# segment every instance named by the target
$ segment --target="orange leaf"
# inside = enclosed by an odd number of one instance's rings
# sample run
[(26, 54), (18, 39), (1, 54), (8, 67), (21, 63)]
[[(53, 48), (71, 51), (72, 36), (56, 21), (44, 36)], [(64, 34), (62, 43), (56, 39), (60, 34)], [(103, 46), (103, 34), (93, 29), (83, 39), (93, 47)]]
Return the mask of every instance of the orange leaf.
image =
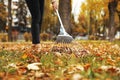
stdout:
[(114, 66), (115, 65), (116, 61), (111, 59), (107, 59), (107, 63)]
[(89, 63), (84, 65), (84, 70), (87, 71), (90, 67), (91, 65)]
[(111, 67), (111, 69), (110, 67), (107, 71), (112, 73), (116, 73), (117, 72), (116, 68)]
[(55, 64), (60, 65), (62, 65), (63, 62), (58, 58), (55, 62)]

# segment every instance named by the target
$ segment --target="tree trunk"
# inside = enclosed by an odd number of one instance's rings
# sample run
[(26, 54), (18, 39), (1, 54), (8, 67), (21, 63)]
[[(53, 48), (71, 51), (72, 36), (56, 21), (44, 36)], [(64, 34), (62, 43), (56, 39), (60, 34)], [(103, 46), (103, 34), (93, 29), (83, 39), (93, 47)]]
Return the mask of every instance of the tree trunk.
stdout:
[(92, 31), (93, 33), (92, 29), (93, 31), (92, 26), (93, 20), (92, 15), (92, 11), (90, 9), (89, 16), (90, 14), (89, 19), (90, 19), (89, 22), (89, 35), (92, 35), (93, 34)]
[(108, 6), (109, 12), (109, 37), (110, 41), (113, 41), (115, 36), (115, 27), (114, 23), (116, 23), (114, 21), (115, 17), (115, 13), (117, 5), (117, 1), (116, 0), (112, 0), (114, 1), (109, 2)]
[(8, 0), (8, 28), (9, 26), (8, 33), (8, 41), (12, 41), (12, 19), (11, 6), (12, 0)]
[(1, 2), (3, 3), (5, 1), (3, 0), (0, 1)]
[(62, 21), (64, 26), (66, 30), (70, 35), (71, 32), (71, 28), (72, 30), (71, 25), (71, 0), (59, 0), (59, 10)]
[(119, 28), (120, 26), (120, 11), (118, 9), (117, 12), (119, 19)]
[(18, 22), (19, 27), (21, 27), (26, 28), (27, 22), (27, 18), (26, 17), (27, 13), (27, 9), (25, 5), (25, 0), (19, 0), (18, 8), (19, 8), (17, 11), (17, 17), (19, 21)]

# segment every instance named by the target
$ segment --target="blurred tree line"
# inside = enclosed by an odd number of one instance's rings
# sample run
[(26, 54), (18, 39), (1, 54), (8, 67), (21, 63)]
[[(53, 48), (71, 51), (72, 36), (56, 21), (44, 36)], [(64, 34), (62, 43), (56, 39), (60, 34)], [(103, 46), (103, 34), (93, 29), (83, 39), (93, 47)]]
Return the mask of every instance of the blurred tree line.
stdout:
[[(61, 16), (64, 26), (67, 32), (73, 36), (73, 37), (78, 36), (84, 36), (89, 35), (87, 36), (91, 39), (105, 39), (108, 37), (110, 41), (113, 41), (115, 37), (116, 32), (119, 31), (120, 31), (120, 0), (86, 0), (83, 4), (82, 2), (80, 13), (78, 20), (78, 22), (75, 22), (73, 14), (71, 13), (72, 7), (72, 1), (74, 0), (58, 0), (59, 2), (59, 12)], [(52, 9), (51, 0), (45, 0), (44, 14), (42, 28), (42, 33), (47, 33), (53, 35), (58, 35), (59, 31), (59, 24), (55, 11)], [(11, 33), (12, 21), (11, 4), (12, 0), (8, 0), (8, 6), (5, 6), (4, 4), (4, 0), (1, 0), (0, 3), (0, 30), (1, 30), (5, 29), (7, 20), (6, 17), (8, 17), (8, 27), (9, 27), (8, 31), (9, 35), (9, 40), (11, 40)], [(31, 18), (27, 16), (28, 13), (26, 5), (24, 0), (19, 0), (18, 9), (16, 15), (19, 19), (18, 25), (21, 26), (27, 26), (28, 22), (31, 23), (30, 20)], [(5, 8), (9, 9), (8, 10), (8, 12), (7, 12)], [(24, 25), (23, 23), (24, 21)]]
[(79, 32), (83, 34), (84, 33), (86, 34), (87, 33), (90, 39), (104, 39), (108, 38), (111, 42), (112, 41), (115, 39), (115, 35), (117, 31), (120, 31), (120, 16), (119, 18), (120, 14), (120, 0), (85, 0), (87, 1), (82, 4), (80, 13), (79, 18), (79, 23), (76, 24), (76, 28), (74, 30), (78, 31), (78, 35), (79, 33)]

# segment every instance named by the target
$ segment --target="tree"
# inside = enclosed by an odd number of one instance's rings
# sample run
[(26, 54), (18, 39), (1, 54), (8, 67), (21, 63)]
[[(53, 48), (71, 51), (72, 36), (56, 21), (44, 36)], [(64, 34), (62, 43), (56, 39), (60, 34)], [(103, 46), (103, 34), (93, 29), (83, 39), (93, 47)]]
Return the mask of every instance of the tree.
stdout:
[(4, 1), (1, 1), (0, 4), (0, 31), (4, 31), (6, 26), (6, 24), (7, 18), (6, 20), (7, 15), (6, 8), (5, 10), (6, 6), (4, 5)]
[(8, 0), (8, 41), (12, 41), (12, 17), (11, 8), (12, 0)]
[(46, 32), (50, 34), (57, 34), (58, 30), (57, 28), (59, 28), (56, 26), (57, 22), (57, 15), (56, 17), (55, 12), (52, 7), (51, 0), (46, 0), (48, 1), (45, 0), (44, 11), (43, 21), (42, 26), (41, 32)]
[(25, 0), (19, 0), (17, 12), (18, 24), (18, 26), (22, 27), (26, 27), (27, 23), (26, 14), (27, 16), (27, 9), (25, 4)]
[(72, 26), (71, 25), (71, 0), (59, 0), (59, 11), (63, 24), (65, 28), (68, 33), (71, 33)]
[(2, 2), (3, 4), (4, 0), (0, 0), (0, 2)]
[[(119, 29), (120, 27), (120, 2), (119, 0), (118, 4), (116, 12), (117, 12), (119, 19)], [(120, 29), (119, 30), (120, 32)]]
[(110, 41), (113, 41), (115, 36), (115, 14), (118, 2), (118, 0), (110, 0), (108, 5), (109, 15), (109, 35)]
[(44, 11), (43, 22), (42, 27), (43, 25), (42, 30), (42, 32), (46, 32), (46, 30), (50, 27), (50, 23), (52, 23), (51, 20), (52, 18), (51, 11), (50, 7), (51, 9), (50, 4), (50, 2), (52, 1), (48, 0), (46, 2), (45, 0)]
[[(84, 16), (85, 20), (84, 18), (84, 22), (86, 25), (84, 26), (88, 27), (85, 29), (87, 29), (88, 35), (96, 36), (97, 32), (97, 28), (98, 30), (99, 26), (101, 23), (100, 21), (102, 20), (101, 14), (101, 10), (103, 9), (103, 4), (104, 6), (103, 0), (86, 0), (86, 2), (85, 2), (81, 5), (81, 9), (79, 17), (83, 16)], [(79, 23), (81, 23), (81, 19), (79, 18)]]

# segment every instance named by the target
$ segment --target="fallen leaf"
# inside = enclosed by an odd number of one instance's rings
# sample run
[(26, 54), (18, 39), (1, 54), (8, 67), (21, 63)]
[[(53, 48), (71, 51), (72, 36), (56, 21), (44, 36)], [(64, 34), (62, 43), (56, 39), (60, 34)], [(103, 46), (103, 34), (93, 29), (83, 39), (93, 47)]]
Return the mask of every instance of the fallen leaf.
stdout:
[(41, 69), (37, 66), (42, 65), (42, 63), (31, 63), (33, 64), (28, 64), (27, 66), (28, 70), (39, 70)]
[(84, 65), (84, 70), (87, 71), (91, 66), (89, 63)]
[(62, 66), (63, 63), (61, 59), (57, 58), (57, 61), (56, 59), (55, 64), (60, 65), (58, 66)]
[(46, 74), (38, 71), (35, 72), (35, 77), (39, 78), (44, 76)]
[(73, 74), (72, 79), (73, 80), (80, 80), (84, 77), (83, 76), (77, 73), (75, 74)]
[(10, 67), (14, 67), (12, 68), (18, 69), (18, 68), (15, 63), (11, 63), (10, 65), (9, 63), (7, 67), (9, 68)]
[(23, 54), (22, 59), (26, 59), (28, 56), (27, 54)]

